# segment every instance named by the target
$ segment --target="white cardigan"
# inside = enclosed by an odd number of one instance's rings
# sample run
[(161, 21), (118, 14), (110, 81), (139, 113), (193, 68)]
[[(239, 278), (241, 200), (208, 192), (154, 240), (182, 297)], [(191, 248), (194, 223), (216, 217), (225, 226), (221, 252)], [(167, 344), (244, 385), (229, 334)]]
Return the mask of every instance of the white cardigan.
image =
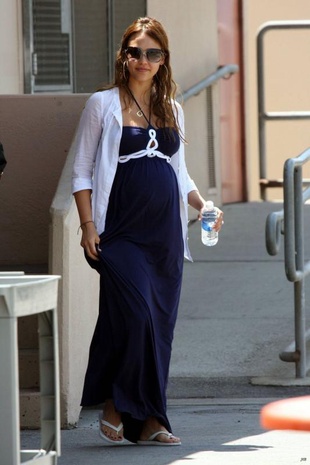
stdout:
[[(94, 93), (88, 100), (82, 113), (80, 121), (71, 150), (74, 150), (75, 156), (72, 179), (72, 193), (82, 190), (88, 189), (92, 190), (92, 212), (95, 225), (99, 236), (104, 230), (109, 198), (119, 159), (119, 150), (123, 124), (121, 106), (119, 94), (119, 89), (116, 87), (109, 90)], [(188, 231), (187, 227), (188, 219), (188, 193), (197, 189), (193, 180), (189, 177), (186, 166), (184, 154), (184, 143), (180, 140), (180, 147), (177, 153), (173, 155), (170, 162), (177, 176), (180, 195), (180, 214), (182, 225), (185, 258), (192, 260), (189, 250), (187, 237)], [(184, 117), (182, 107), (176, 102), (178, 120), (182, 133), (184, 133)]]

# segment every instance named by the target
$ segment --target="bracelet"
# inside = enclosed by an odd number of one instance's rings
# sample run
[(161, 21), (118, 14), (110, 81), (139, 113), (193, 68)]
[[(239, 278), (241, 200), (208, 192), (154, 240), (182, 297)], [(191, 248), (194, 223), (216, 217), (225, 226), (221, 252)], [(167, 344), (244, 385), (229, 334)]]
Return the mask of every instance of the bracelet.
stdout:
[(80, 229), (85, 225), (89, 223), (95, 223), (91, 220), (87, 221), (83, 223), (81, 223), (77, 231), (77, 235), (78, 234)]

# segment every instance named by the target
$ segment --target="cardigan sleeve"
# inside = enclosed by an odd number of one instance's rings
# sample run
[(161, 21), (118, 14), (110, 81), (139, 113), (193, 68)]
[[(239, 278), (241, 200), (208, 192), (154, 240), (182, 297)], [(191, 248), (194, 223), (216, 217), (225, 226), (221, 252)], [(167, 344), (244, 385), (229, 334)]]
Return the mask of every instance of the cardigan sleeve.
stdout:
[(72, 193), (82, 190), (88, 189), (92, 190), (93, 184), (93, 173), (96, 157), (98, 145), (100, 140), (103, 128), (103, 113), (101, 92), (93, 94), (88, 100), (82, 112), (80, 120), (71, 149), (74, 151), (74, 158), (72, 178)]
[[(179, 165), (179, 169), (182, 174), (182, 180), (185, 184), (186, 192), (187, 194), (192, 191), (198, 189), (195, 183), (188, 173), (185, 159), (184, 148), (184, 142), (181, 141), (181, 145), (182, 147), (180, 153)], [(177, 119), (181, 133), (181, 135), (184, 139), (185, 135), (184, 113), (181, 105), (177, 102), (175, 102), (176, 119)]]

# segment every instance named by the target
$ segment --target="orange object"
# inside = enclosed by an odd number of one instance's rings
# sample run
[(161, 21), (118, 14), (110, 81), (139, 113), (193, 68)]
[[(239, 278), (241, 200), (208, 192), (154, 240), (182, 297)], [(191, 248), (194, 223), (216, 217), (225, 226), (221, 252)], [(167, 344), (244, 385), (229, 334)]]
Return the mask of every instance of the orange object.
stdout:
[(278, 401), (272, 402), (266, 405), (261, 409), (260, 418), (261, 426), (266, 429), (285, 430), (291, 430), (310, 431), (310, 395), (308, 396), (304, 396), (285, 399)]

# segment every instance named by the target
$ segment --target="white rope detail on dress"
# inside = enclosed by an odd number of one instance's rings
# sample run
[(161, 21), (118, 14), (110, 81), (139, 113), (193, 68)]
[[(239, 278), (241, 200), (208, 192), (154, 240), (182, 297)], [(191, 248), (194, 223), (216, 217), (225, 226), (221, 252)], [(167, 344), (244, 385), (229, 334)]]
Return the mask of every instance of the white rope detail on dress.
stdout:
[(153, 129), (149, 129), (149, 133), (150, 139), (147, 145), (146, 149), (127, 155), (120, 156), (119, 159), (119, 163), (124, 163), (132, 159), (140, 158), (146, 156), (150, 158), (152, 158), (156, 156), (163, 159), (167, 159), (166, 160), (169, 164), (172, 158), (168, 156), (159, 151), (155, 150), (158, 148), (158, 142), (156, 138), (156, 131)]

